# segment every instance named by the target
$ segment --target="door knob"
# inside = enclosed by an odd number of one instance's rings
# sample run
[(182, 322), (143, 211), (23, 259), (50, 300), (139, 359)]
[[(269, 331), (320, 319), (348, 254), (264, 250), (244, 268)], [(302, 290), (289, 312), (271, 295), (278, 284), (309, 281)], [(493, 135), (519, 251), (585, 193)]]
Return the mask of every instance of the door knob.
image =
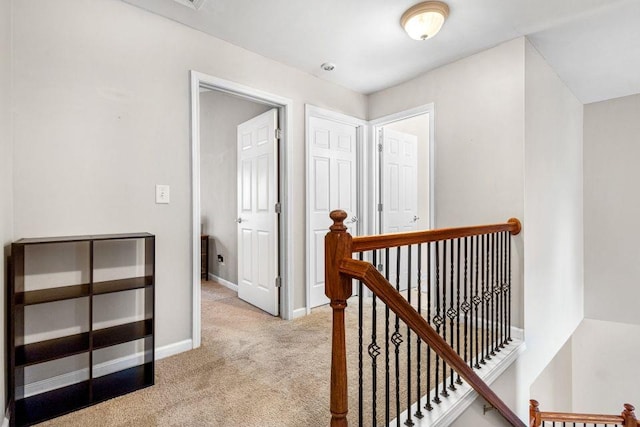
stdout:
[(243, 222), (243, 219), (240, 217), (239, 216), (236, 220), (237, 223), (239, 224)]
[(349, 222), (347, 223), (357, 223), (358, 221), (358, 220), (357, 216), (353, 216)]
[(414, 218), (413, 216), (412, 222), (417, 222), (420, 218), (419, 216), (415, 215), (414, 214)]

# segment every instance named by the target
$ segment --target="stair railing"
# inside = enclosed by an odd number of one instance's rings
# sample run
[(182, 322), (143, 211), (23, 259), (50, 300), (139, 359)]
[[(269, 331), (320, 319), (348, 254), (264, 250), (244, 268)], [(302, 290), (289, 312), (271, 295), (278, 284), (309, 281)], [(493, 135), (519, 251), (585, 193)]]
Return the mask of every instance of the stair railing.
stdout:
[[(413, 333), (442, 361), (443, 395), (447, 396), (445, 375), (450, 370), (451, 390), (455, 389), (454, 374), (463, 379), (513, 426), (524, 427), (523, 423), (474, 371), (474, 351), (467, 353), (465, 337), (464, 359), (460, 354), (461, 331), (458, 326), (458, 340), (454, 343), (452, 329), (447, 343), (447, 334), (435, 329), (420, 312), (421, 304), (416, 311), (411, 301), (412, 286), (409, 278), (408, 299), (403, 296), (399, 286), (394, 287), (389, 280), (389, 248), (397, 248), (398, 258), (395, 275), (400, 276), (400, 247), (407, 246), (408, 262), (407, 275), (413, 275), (411, 262), (412, 246), (435, 242), (435, 271), (437, 275), (450, 275), (450, 293), (445, 280), (441, 295), (446, 300), (435, 319), (446, 327), (448, 315), (452, 324), (461, 322), (460, 315), (466, 306), (476, 306), (476, 320), (481, 307), (493, 308), (502, 306), (501, 311), (481, 311), (484, 321), (475, 325), (486, 339), (485, 349), (477, 347), (481, 354), (476, 356), (475, 363), (489, 359), (510, 341), (510, 244), (506, 243), (508, 232), (516, 236), (522, 227), (517, 219), (510, 219), (508, 223), (352, 238), (344, 224), (347, 214), (343, 211), (334, 211), (329, 215), (334, 222), (325, 238), (325, 292), (330, 301), (333, 317), (330, 406), (332, 427), (348, 427), (348, 392), (345, 312), (347, 301), (352, 296), (353, 278), (361, 282), (373, 293), (373, 313), (375, 326), (376, 299), (381, 301), (389, 311), (396, 316), (396, 333), (385, 341), (403, 342), (397, 326), (400, 319), (407, 327), (407, 335)], [(461, 304), (459, 287), (455, 303), (453, 284), (456, 276), (458, 285), (462, 274), (467, 279), (469, 241), (471, 254), (476, 256), (475, 276), (476, 284), (482, 284), (475, 302), (467, 300), (467, 293)], [(445, 273), (439, 270), (440, 260), (444, 270), (448, 252), (452, 261), (455, 256), (453, 239), (463, 239), (455, 244), (458, 262), (464, 251), (464, 268), (459, 264)], [(382, 264), (376, 264), (376, 250), (386, 250), (385, 263), (386, 277), (381, 274)], [(375, 360), (381, 350), (374, 340), (367, 349), (373, 361), (375, 382)], [(373, 251), (372, 262), (362, 261), (363, 251)], [(359, 338), (360, 358), (363, 350), (362, 333)], [(362, 388), (362, 364), (360, 360), (360, 384)], [(360, 253), (360, 260), (353, 259), (353, 253)], [(410, 417), (404, 424), (413, 425)], [(398, 350), (396, 345), (396, 371)], [(478, 272), (478, 258), (481, 264)], [(388, 393), (389, 385), (388, 379), (386, 386)], [(418, 264), (423, 257), (418, 256)], [(376, 398), (374, 390), (374, 409)], [(360, 302), (360, 320), (362, 307)], [(440, 397), (436, 394), (434, 401)]]
[(620, 415), (585, 414), (554, 412), (541, 412), (539, 409), (539, 403), (535, 400), (530, 400), (530, 427), (555, 426), (555, 423), (562, 423), (561, 425), (567, 427), (571, 425), (575, 427), (587, 425), (592, 426), (604, 425), (605, 426), (636, 427), (640, 425), (634, 413), (635, 409), (633, 405), (627, 404), (623, 405), (624, 409)]

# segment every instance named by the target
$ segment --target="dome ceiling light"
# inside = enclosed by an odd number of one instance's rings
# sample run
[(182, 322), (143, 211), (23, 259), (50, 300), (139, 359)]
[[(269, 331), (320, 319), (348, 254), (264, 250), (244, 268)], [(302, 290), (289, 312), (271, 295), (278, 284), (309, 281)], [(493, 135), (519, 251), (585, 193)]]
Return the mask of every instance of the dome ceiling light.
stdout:
[(439, 32), (449, 14), (449, 8), (446, 3), (438, 1), (427, 1), (415, 5), (409, 9), (402, 15), (401, 24), (410, 37), (416, 40), (424, 40), (432, 38)]

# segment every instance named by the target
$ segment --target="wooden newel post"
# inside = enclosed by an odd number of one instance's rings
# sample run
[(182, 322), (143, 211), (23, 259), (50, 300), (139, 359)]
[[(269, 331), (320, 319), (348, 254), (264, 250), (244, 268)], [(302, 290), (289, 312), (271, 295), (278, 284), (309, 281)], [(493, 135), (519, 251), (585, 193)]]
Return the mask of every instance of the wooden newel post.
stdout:
[(628, 404), (624, 404), (624, 409), (621, 415), (624, 419), (624, 427), (637, 427), (640, 425), (637, 420), (634, 412), (635, 410), (634, 406), (630, 404), (626, 403)]
[(535, 400), (531, 399), (533, 400), (530, 400), (530, 427), (539, 427), (541, 424), (541, 418), (539, 408), (539, 402)]
[(325, 294), (330, 300), (330, 305), (333, 311), (332, 346), (330, 402), (331, 420), (330, 427), (347, 427), (348, 400), (347, 385), (347, 368), (345, 334), (345, 315), (344, 311), (347, 306), (347, 299), (352, 295), (352, 283), (351, 279), (340, 274), (339, 267), (344, 258), (352, 258), (352, 238), (343, 222), (347, 217), (347, 213), (341, 210), (337, 210), (330, 213), (333, 224), (325, 238)]

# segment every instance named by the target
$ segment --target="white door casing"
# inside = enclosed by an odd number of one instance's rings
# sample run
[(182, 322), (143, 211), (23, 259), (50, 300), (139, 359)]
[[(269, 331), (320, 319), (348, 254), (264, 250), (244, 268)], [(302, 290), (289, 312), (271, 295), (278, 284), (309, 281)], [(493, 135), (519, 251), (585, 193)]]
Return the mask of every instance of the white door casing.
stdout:
[(237, 220), (238, 240), (238, 297), (275, 316), (279, 314), (279, 295), (276, 281), (278, 274), (278, 224), (276, 211), (277, 195), (277, 142), (276, 133), (278, 118), (275, 108), (237, 126), (238, 159), (238, 216)]
[(339, 209), (345, 210), (348, 215), (346, 223), (352, 235), (358, 235), (358, 189), (357, 184), (358, 126), (311, 115), (308, 119), (307, 133), (308, 207), (308, 219), (309, 223), (307, 237), (308, 264), (307, 262), (309, 283), (307, 289), (308, 293), (309, 308), (327, 304), (330, 300), (325, 296), (324, 259), (324, 239), (332, 223), (329, 214), (332, 210)]
[[(417, 180), (418, 154), (418, 140), (417, 136), (385, 128), (380, 129), (382, 148), (380, 154), (382, 181), (380, 200), (382, 200), (382, 209), (380, 223), (382, 233), (403, 233), (417, 230), (418, 212), (418, 184)], [(406, 247), (402, 252), (401, 288), (406, 289), (406, 275), (408, 271)], [(412, 258), (412, 276), (416, 277), (417, 271), (417, 251), (413, 247)], [(396, 262), (390, 262), (390, 282), (394, 285), (396, 277)]]

